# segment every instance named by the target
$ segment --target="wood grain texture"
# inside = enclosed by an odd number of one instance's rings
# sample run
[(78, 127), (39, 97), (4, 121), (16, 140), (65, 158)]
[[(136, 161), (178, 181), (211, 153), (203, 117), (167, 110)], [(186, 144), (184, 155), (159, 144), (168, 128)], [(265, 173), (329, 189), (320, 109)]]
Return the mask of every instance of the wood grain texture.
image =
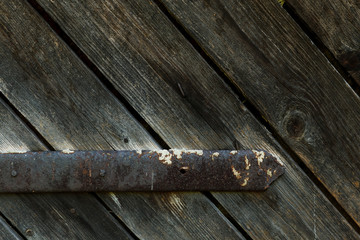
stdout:
[[(98, 239), (104, 237), (108, 239), (131, 239), (119, 224), (108, 212), (96, 199), (87, 194), (0, 194), (0, 210), (23, 235), (33, 239)], [(35, 150), (47, 150), (22, 123), (0, 102), (0, 114), (1, 118), (0, 131), (0, 152), (13, 152)], [(12, 239), (7, 237), (4, 229), (0, 231), (0, 239)], [(75, 209), (77, 213), (71, 213), (71, 209)], [(12, 233), (12, 234), (15, 238), (17, 234)], [(6, 174), (3, 170), (1, 174)]]
[(9, 194), (2, 197), (2, 205), (1, 210), (10, 220), (23, 234), (31, 239), (118, 239), (133, 239), (123, 228), (97, 200), (86, 193), (76, 194), (63, 193), (59, 194)]
[[(97, 79), (50, 29), (31, 7), (18, 1), (1, 4), (0, 54), (2, 61), (0, 67), (0, 88), (3, 93), (45, 138), (55, 149), (151, 149), (158, 148), (157, 144), (149, 135), (131, 116), (117, 100), (101, 85)], [(23, 195), (17, 195), (17, 201), (12, 196), (7, 198), (9, 208), (1, 207), (8, 217), (13, 217), (14, 225), (22, 229), (31, 224), (36, 237), (45, 239), (75, 237), (82, 239), (87, 238), (122, 239), (119, 235), (120, 228), (114, 223), (115, 219), (109, 219), (109, 213), (92, 198), (87, 195), (32, 195), (27, 198)], [(177, 210), (171, 205), (166, 205), (159, 201), (154, 201), (151, 206), (144, 204), (148, 197), (141, 194), (123, 193), (117, 195), (117, 200), (132, 199), (126, 209), (117, 207), (116, 212), (133, 231), (137, 235), (152, 239), (178, 239), (185, 235), (195, 239), (210, 238), (212, 235), (229, 239), (242, 239), (241, 235), (203, 194), (179, 193), (168, 195), (190, 207)], [(191, 207), (193, 201), (202, 207), (195, 217)], [(12, 211), (16, 205), (20, 206), (26, 214)], [(133, 218), (127, 218), (135, 209), (140, 214)], [(112, 199), (112, 194), (100, 194), (103, 199)], [(73, 215), (69, 212), (72, 207), (80, 214)], [(191, 224), (193, 231), (189, 234), (187, 228)], [(30, 31), (25, 31), (24, 26), (32, 26)], [(152, 194), (152, 199), (159, 199), (158, 194)], [(163, 231), (152, 231), (160, 226)], [(193, 216), (188, 219), (181, 216)], [(168, 194), (162, 194), (164, 199)], [(153, 232), (151, 236), (146, 233)]]
[(2, 239), (15, 240), (20, 240), (22, 239), (17, 232), (14, 231), (11, 226), (9, 226), (3, 217), (0, 217), (0, 235)]
[(351, 216), (359, 223), (360, 199), (359, 189), (360, 177), (358, 173), (360, 169), (360, 154), (359, 150), (360, 138), (360, 99), (345, 82), (322, 54), (310, 41), (288, 14), (284, 13), (275, 1), (253, 1), (249, 2), (233, 1), (199, 1), (195, 2), (185, 1), (164, 1), (169, 9), (232, 81), (260, 111), (264, 117), (336, 198)]
[(37, 151), (46, 150), (46, 147), (41, 143), (39, 141), (32, 132), (23, 125), (20, 120), (16, 117), (10, 109), (4, 102), (4, 101), (0, 99), (0, 114), (1, 118), (0, 129), (0, 146), (1, 152), (24, 152), (32, 150)]
[(351, 75), (356, 80), (359, 85), (360, 83), (360, 2), (356, 0), (344, 0), (327, 2), (323, 1), (312, 1), (308, 0), (302, 1), (287, 0), (286, 3), (291, 6), (300, 17), (316, 35), (319, 39), (331, 52), (340, 63)]
[[(214, 194), (238, 222), (253, 238), (312, 238), (317, 235), (340, 237), (345, 234), (354, 239), (358, 237), (341, 216), (283, 150), (278, 145), (271, 135), (254, 118), (251, 114), (201, 57), (171, 24), (152, 1), (108, 1), (104, 4), (99, 4), (94, 1), (83, 4), (79, 1), (73, 1), (69, 4), (58, 1), (51, 2), (45, 1), (38, 1), (60, 25), (63, 30), (68, 34), (134, 107), (172, 148), (201, 148), (208, 149), (221, 148), (232, 149), (234, 140), (238, 140), (240, 148), (263, 148), (276, 155), (286, 162), (287, 173), (272, 185), (270, 189), (260, 194), (250, 193)], [(116, 198), (107, 200), (117, 214), (127, 212), (127, 217), (140, 219), (142, 215), (132, 216), (136, 211), (130, 211), (132, 196), (127, 197), (121, 196), (117, 202)]]
[[(216, 221), (217, 215), (222, 213), (208, 200), (204, 202), (202, 194), (195, 192), (191, 193), (179, 192), (173, 192), (163, 193), (159, 192), (154, 194), (153, 193), (131, 194), (111, 193), (110, 198), (105, 197), (106, 203), (113, 209), (115, 214), (125, 222), (129, 223), (131, 229), (136, 228), (144, 230), (135, 230), (138, 234), (139, 239), (153, 239), (153, 236), (164, 236), (159, 239), (199, 239), (199, 237), (202, 239), (246, 239), (240, 234), (231, 236), (225, 232), (235, 232), (234, 226), (229, 223), (228, 226), (221, 224), (217, 225), (213, 222)], [(207, 226), (211, 224), (212, 228), (200, 228), (199, 224)], [(134, 206), (134, 202), (142, 205), (138, 206)], [(143, 211), (144, 208), (153, 210)], [(152, 222), (151, 227), (149, 226), (149, 222)], [(207, 207), (210, 204), (212, 208)], [(168, 226), (172, 225), (173, 229)], [(179, 229), (180, 225), (183, 229)]]

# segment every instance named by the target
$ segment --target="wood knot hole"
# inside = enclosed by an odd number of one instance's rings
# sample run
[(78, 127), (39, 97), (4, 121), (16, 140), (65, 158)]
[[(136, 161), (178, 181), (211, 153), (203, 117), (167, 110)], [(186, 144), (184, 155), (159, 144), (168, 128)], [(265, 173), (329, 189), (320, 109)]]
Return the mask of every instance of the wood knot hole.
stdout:
[(303, 137), (305, 131), (306, 123), (304, 116), (303, 115), (305, 114), (298, 112), (296, 112), (289, 115), (285, 120), (285, 125), (286, 131), (289, 136), (293, 138), (299, 138)]

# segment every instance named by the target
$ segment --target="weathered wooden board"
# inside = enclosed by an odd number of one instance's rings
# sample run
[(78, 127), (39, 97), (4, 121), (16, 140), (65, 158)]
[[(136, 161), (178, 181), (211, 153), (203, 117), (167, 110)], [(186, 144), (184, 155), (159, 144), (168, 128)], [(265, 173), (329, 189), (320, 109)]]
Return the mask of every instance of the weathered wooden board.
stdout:
[[(120, 225), (96, 199), (87, 194), (0, 194), (0, 210), (23, 235), (36, 239), (98, 239), (104, 237), (107, 239), (131, 239), (126, 232)], [(5, 107), (0, 100), (0, 114), (1, 118), (0, 131), (0, 152), (12, 152), (34, 150), (46, 150), (33, 134), (12, 115), (10, 110)], [(0, 239), (11, 239), (5, 236), (5, 232), (1, 230)], [(76, 209), (74, 214), (71, 209)], [(1, 174), (7, 174), (2, 171)]]
[[(13, 1), (1, 4), (0, 58), (7, 60), (0, 63), (0, 90), (47, 140), (56, 149), (153, 149), (159, 147), (148, 133), (137, 123), (117, 100), (104, 88), (96, 78), (51, 30), (29, 5), (19, 1)], [(112, 199), (120, 201), (132, 198), (130, 206), (118, 208), (122, 205), (117, 205), (116, 214), (139, 236), (148, 236), (147, 232), (153, 232), (152, 238), (182, 239), (183, 234), (195, 239), (215, 237), (233, 239), (242, 238), (241, 234), (203, 194), (197, 193), (152, 194), (148, 195), (124, 193), (113, 198), (113, 194), (100, 194), (103, 199)], [(76, 236), (83, 239), (86, 234), (91, 238), (121, 239), (118, 234), (120, 229), (101, 205), (87, 195), (63, 195), (16, 195), (16, 199), (12, 195), (6, 199), (8, 203), (1, 206), (7, 217), (13, 217), (13, 224), (22, 230), (31, 223), (37, 238), (51, 239), (55, 236), (61, 238)], [(170, 202), (172, 198), (188, 207), (178, 209), (171, 205), (162, 204), (162, 201)], [(135, 211), (139, 213), (135, 219), (127, 218), (127, 214)], [(151, 205), (143, 204), (150, 198), (154, 200)], [(191, 212), (193, 208), (203, 209), (197, 213)], [(73, 215), (69, 212), (73, 207), (77, 214)], [(190, 235), (187, 228), (191, 225), (193, 230)], [(26, 31), (27, 26), (32, 26), (30, 31)], [(142, 228), (138, 227), (140, 221)], [(13, 206), (21, 206), (19, 209)], [(159, 228), (163, 230), (153, 231)]]
[(286, 12), (282, 11), (276, 1), (194, 1), (166, 1), (166, 5), (176, 18), (196, 40), (232, 81), (258, 109), (264, 117), (285, 141), (298, 155), (329, 190), (352, 217), (360, 224), (360, 196), (359, 192), (360, 184), (360, 153), (359, 149), (360, 141), (360, 99), (345, 82), (322, 54), (311, 42)]
[(100, 203), (96, 199), (85, 193), (79, 194), (60, 194), (9, 194), (3, 196), (1, 211), (8, 216), (11, 221), (24, 235), (34, 239), (95, 239), (133, 239)]
[[(137, 1), (108, 1), (104, 4), (98, 4), (94, 0), (85, 5), (76, 0), (66, 4), (60, 1), (39, 1), (40, 3), (99, 68), (142, 116), (160, 135), (171, 147), (184, 148), (234, 148), (233, 143), (235, 139), (239, 142), (238, 146), (245, 148), (265, 148), (286, 162), (287, 172), (284, 176), (272, 185), (270, 189), (263, 193), (235, 193), (223, 194), (219, 193), (215, 195), (238, 222), (253, 238), (274, 238), (278, 237), (289, 238), (311, 238), (317, 235), (340, 237), (346, 233), (351, 238), (358, 237), (342, 217), (298, 167), (294, 162), (278, 145), (271, 136), (254, 118), (251, 114), (201, 57), (172, 25), (153, 2)], [(141, 209), (134, 208), (132, 201), (137, 197), (133, 195), (116, 195), (120, 198), (107, 199), (106, 201), (119, 216), (134, 219), (144, 219)], [(151, 195), (149, 202), (167, 202), (158, 195)], [(175, 209), (182, 211), (187, 204), (180, 202)]]
[(21, 122), (13, 113), (7, 106), (0, 98), (0, 114), (1, 118), (0, 127), (1, 131), (0, 132), (0, 152), (25, 152), (31, 149), (36, 151), (37, 150), (46, 150), (46, 147), (41, 143), (39, 141), (31, 131), (26, 128)]
[[(153, 239), (153, 236), (159, 236), (159, 239), (246, 239), (238, 233), (230, 235), (228, 232), (236, 232), (233, 225), (230, 222), (227, 226), (221, 223), (217, 224), (217, 215), (222, 213), (218, 210), (214, 211), (213, 209), (217, 209), (213, 204), (212, 209), (208, 207), (208, 203), (202, 200), (203, 195), (200, 193), (171, 192), (165, 193), (158, 192), (158, 193), (125, 194), (119, 193), (110, 193), (110, 197), (104, 196), (106, 202), (122, 220), (128, 224), (130, 229), (139, 228), (135, 230), (139, 239)], [(212, 227), (201, 227), (203, 224)], [(136, 201), (137, 205), (134, 204)]]
[(0, 218), (0, 235), (2, 239), (7, 239), (12, 240), (14, 239), (19, 240), (23, 239), (19, 236), (19, 234), (14, 231), (14, 228), (13, 230), (1, 216)]
[(316, 35), (319, 39), (331, 52), (334, 56), (351, 75), (357, 82), (360, 86), (360, 3), (358, 0), (321, 1), (313, 1), (307, 0), (301, 1), (291, 0), (287, 0), (286, 4), (291, 6), (291, 7)]

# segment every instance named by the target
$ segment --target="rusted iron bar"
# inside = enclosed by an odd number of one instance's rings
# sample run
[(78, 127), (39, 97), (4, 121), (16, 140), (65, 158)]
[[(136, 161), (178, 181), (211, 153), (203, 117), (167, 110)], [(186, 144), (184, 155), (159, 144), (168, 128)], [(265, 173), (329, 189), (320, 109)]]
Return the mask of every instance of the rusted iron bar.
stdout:
[(232, 151), (226, 150), (210, 151), (202, 150), (139, 150), (135, 151), (61, 151), (14, 153), (0, 153), (0, 192), (87, 192), (110, 191), (226, 191), (253, 190), (265, 190), (277, 178), (284, 173), (284, 166), (278, 159), (265, 151), (259, 150)]

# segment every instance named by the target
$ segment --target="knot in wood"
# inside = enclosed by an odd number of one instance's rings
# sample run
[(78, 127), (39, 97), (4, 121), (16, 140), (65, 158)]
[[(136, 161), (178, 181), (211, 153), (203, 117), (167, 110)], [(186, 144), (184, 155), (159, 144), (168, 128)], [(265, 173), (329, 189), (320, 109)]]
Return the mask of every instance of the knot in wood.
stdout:
[(297, 138), (302, 138), (304, 135), (305, 130), (306, 126), (306, 118), (304, 113), (300, 111), (296, 110), (291, 112), (285, 117), (284, 122), (284, 127), (289, 137), (299, 139)]

